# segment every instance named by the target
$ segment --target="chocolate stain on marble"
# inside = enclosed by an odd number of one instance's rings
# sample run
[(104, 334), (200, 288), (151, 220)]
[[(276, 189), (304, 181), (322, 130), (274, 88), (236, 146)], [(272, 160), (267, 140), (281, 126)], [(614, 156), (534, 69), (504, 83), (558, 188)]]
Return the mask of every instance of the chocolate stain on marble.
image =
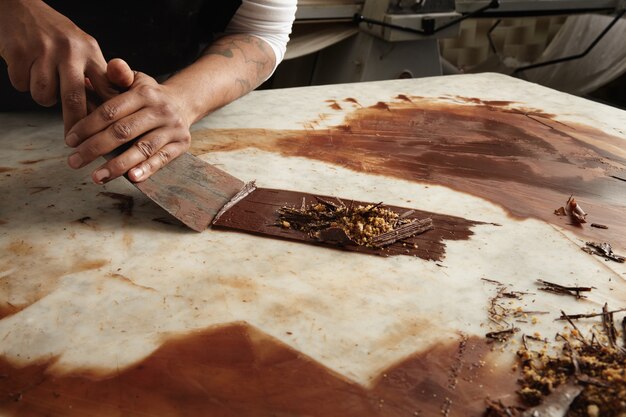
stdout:
[[(110, 263), (105, 259), (79, 259), (75, 260), (61, 259), (48, 255), (45, 248), (23, 240), (9, 242), (3, 249), (5, 256), (0, 257), (0, 271), (7, 271), (0, 279), (0, 302), (10, 307), (8, 309), (0, 305), (0, 319), (18, 312), (31, 305), (52, 292), (57, 286), (60, 278), (66, 275), (103, 268)], [(12, 299), (11, 294), (17, 293), (19, 287), (23, 300), (18, 303)]]
[[(419, 257), (426, 260), (442, 260), (445, 256), (445, 240), (467, 240), (473, 233), (470, 228), (481, 223), (457, 217), (417, 210), (409, 217), (418, 219), (432, 218), (434, 229), (419, 235), (396, 242), (384, 248), (373, 248), (356, 245), (348, 245), (340, 246), (321, 242), (305, 233), (291, 228), (286, 228), (279, 226), (279, 209), (284, 206), (301, 207), (303, 197), (306, 205), (318, 203), (316, 197), (322, 197), (329, 201), (334, 201), (333, 197), (317, 195), (293, 191), (258, 188), (223, 214), (218, 220), (214, 222), (214, 227), (224, 228), (254, 233), (264, 236), (270, 236), (320, 245), (336, 249), (383, 256), (406, 255)], [(385, 206), (401, 215), (413, 209), (387, 205)], [(366, 205), (371, 203), (341, 199), (345, 205)]]
[(105, 375), (53, 375), (45, 362), (17, 369), (0, 358), (0, 409), (5, 416), (24, 417), (51, 415), (60, 417), (87, 416), (103, 417), (116, 416), (232, 416), (245, 417), (277, 415), (334, 417), (405, 416), (438, 416), (447, 408), (449, 417), (477, 417), (483, 414), (487, 394), (497, 399), (514, 391), (517, 377), (508, 367), (492, 368), (489, 344), (479, 338), (466, 338), (437, 345), (408, 357), (380, 374), (369, 389), (349, 381), (277, 340), (242, 323), (228, 326), (196, 333), (168, 341), (143, 361), (126, 369), (114, 370)]
[(15, 168), (7, 167), (1, 167), (0, 165), (0, 173), (10, 172), (15, 170)]
[(329, 103), (329, 107), (334, 110), (342, 110), (342, 108), (339, 103), (335, 100), (326, 100), (327, 103)]
[(39, 192), (45, 191), (51, 188), (50, 186), (38, 186), (34, 187), (30, 187), (31, 190), (34, 190), (30, 192), (31, 196), (33, 194), (41, 193)]
[(39, 162), (45, 161), (46, 159), (47, 158), (43, 158), (41, 159), (31, 160), (27, 160), (19, 161), (20, 164), (26, 165), (30, 165), (35, 164)]
[[(356, 109), (346, 115), (343, 124), (334, 127), (300, 130), (236, 129), (215, 129), (195, 132), (191, 151), (197, 154), (213, 151), (226, 151), (251, 147), (288, 156), (304, 157), (334, 164), (357, 171), (383, 175), (416, 182), (438, 184), (486, 199), (500, 205), (515, 219), (536, 218), (570, 229), (588, 239), (605, 239), (620, 247), (626, 247), (626, 222), (622, 221), (626, 204), (626, 189), (620, 181), (610, 177), (611, 173), (626, 168), (626, 159), (609, 150), (623, 148), (625, 140), (587, 126), (556, 121), (553, 115), (538, 110), (513, 107), (511, 102), (444, 97), (458, 102), (438, 102), (406, 96), (411, 102), (404, 99)], [(552, 214), (554, 209), (570, 194), (574, 194), (596, 222), (608, 225), (610, 230), (601, 233), (588, 227), (577, 230)]]

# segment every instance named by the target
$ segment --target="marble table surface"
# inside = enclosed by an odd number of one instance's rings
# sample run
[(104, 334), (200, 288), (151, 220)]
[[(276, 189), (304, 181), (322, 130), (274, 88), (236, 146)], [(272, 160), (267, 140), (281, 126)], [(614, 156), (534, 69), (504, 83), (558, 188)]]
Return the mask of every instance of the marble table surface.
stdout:
[[(445, 258), (435, 262), (407, 256), (377, 257), (225, 230), (208, 229), (200, 234), (184, 229), (122, 178), (101, 187), (89, 182), (90, 167), (76, 172), (66, 167), (61, 118), (48, 114), (0, 114), (0, 191), (0, 416), (81, 415), (113, 416), (212, 415), (229, 416), (478, 415), (486, 397), (514, 397), (514, 378), (509, 371), (522, 333), (552, 338), (565, 324), (554, 320), (562, 309), (572, 314), (599, 311), (606, 302), (612, 308), (626, 307), (626, 266), (581, 251), (586, 241), (609, 241), (617, 253), (626, 253), (626, 170), (626, 112), (501, 75), (480, 74), (254, 92), (194, 125), (192, 152), (241, 179), (263, 186), (415, 208), (479, 221), (468, 240), (446, 240)], [(476, 358), (463, 360), (466, 341), (482, 346), (486, 332), (502, 329), (489, 320), (488, 306), (498, 287), (492, 281), (528, 295), (511, 301), (511, 308), (529, 312), (514, 324), (521, 330), (508, 343), (492, 344)], [(537, 280), (595, 287), (584, 300), (539, 291)], [(552, 213), (573, 194), (588, 213), (589, 223), (580, 227)], [(457, 378), (454, 373), (474, 360), (482, 365), (472, 378)], [(608, 225), (608, 229), (590, 228), (590, 222)]]

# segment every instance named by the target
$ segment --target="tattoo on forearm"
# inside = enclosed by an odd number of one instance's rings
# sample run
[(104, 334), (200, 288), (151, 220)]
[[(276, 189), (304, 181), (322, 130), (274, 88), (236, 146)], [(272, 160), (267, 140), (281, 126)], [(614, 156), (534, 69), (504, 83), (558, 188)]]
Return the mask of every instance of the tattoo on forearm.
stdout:
[(266, 77), (274, 66), (274, 53), (268, 44), (263, 40), (251, 35), (229, 35), (216, 41), (205, 50), (203, 55), (218, 55), (230, 59), (241, 57), (243, 60), (244, 67), (241, 74), (234, 80), (241, 90), (241, 94), (245, 94), (260, 84)]

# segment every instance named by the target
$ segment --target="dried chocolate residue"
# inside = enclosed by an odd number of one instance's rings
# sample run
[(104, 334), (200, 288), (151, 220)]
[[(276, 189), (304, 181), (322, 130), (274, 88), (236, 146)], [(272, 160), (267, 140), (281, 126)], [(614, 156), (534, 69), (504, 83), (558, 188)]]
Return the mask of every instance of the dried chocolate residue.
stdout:
[[(330, 200), (334, 197), (319, 196), (293, 191), (268, 189), (260, 188), (255, 190), (247, 197), (237, 204), (215, 221), (214, 226), (263, 235), (327, 246), (339, 249), (383, 256), (402, 255), (416, 256), (428, 260), (442, 260), (445, 255), (445, 240), (461, 240), (468, 239), (473, 233), (469, 228), (482, 223), (457, 217), (417, 210), (413, 210), (411, 217), (422, 219), (432, 218), (433, 229), (425, 233), (398, 241), (384, 248), (376, 248), (346, 243), (340, 247), (332, 242), (321, 242), (316, 238), (300, 231), (279, 226), (279, 209), (285, 206), (300, 207), (304, 198), (306, 205), (315, 204), (320, 197)], [(401, 215), (413, 209), (394, 206), (385, 206)], [(354, 204), (367, 206), (369, 203), (343, 199), (346, 205)]]
[(0, 165), (0, 173), (10, 172), (15, 170), (15, 168), (5, 167), (1, 167)]
[(261, 415), (284, 415), (320, 417), (337, 416), (345, 417), (408, 416), (435, 416), (444, 405), (456, 416), (478, 417), (482, 414), (486, 392), (498, 398), (514, 390), (517, 376), (507, 369), (495, 370), (489, 364), (490, 346), (479, 338), (473, 337), (434, 346), (423, 352), (419, 352), (382, 372), (370, 389), (347, 380), (279, 341), (253, 328), (240, 324), (199, 332), (167, 342), (141, 362), (126, 369), (112, 369), (109, 374), (83, 372), (79, 375), (65, 374), (58, 364), (54, 370), (47, 370), (47, 363), (17, 368), (0, 358), (0, 412), (3, 416), (52, 415), (59, 417), (107, 416), (171, 416), (185, 415), (254, 417)]
[(131, 217), (134, 204), (134, 200), (132, 196), (127, 195), (118, 193), (110, 192), (101, 192), (97, 195), (102, 195), (113, 199), (117, 201), (114, 205), (121, 213)]

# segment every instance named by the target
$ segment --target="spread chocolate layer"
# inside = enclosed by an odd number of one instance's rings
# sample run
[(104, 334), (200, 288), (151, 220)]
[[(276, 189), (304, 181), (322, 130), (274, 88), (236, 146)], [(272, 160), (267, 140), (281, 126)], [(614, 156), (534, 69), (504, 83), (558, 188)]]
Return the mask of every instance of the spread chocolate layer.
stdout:
[[(325, 242), (304, 232), (291, 228), (280, 227), (279, 211), (283, 206), (300, 207), (304, 199), (305, 205), (313, 204), (317, 202), (316, 196), (332, 201), (334, 197), (320, 196), (292, 191), (259, 188), (255, 190), (225, 213), (214, 222), (214, 226), (249, 232), (266, 236), (270, 236), (322, 245), (345, 250), (384, 256), (399, 255), (406, 255), (415, 256), (428, 260), (440, 260), (444, 258), (445, 252), (445, 240), (460, 240), (467, 239), (474, 233), (469, 229), (474, 225), (482, 223), (457, 217), (406, 208), (385, 205), (385, 207), (401, 215), (411, 211), (411, 218), (421, 219), (432, 218), (433, 229), (418, 235), (397, 241), (383, 248), (368, 247), (351, 243), (339, 245)], [(362, 202), (342, 199), (343, 203), (348, 206), (353, 205), (357, 206), (371, 204)]]
[(196, 333), (168, 341), (141, 363), (106, 374), (66, 374), (57, 366), (51, 371), (46, 362), (17, 369), (0, 359), (0, 413), (10, 417), (49, 415), (61, 417), (84, 416), (105, 417), (122, 415), (127, 416), (277, 416), (363, 417), (376, 416), (423, 416), (476, 417), (482, 415), (487, 395), (500, 398), (514, 391), (517, 377), (508, 366), (494, 367), (491, 358), (491, 345), (477, 337), (463, 337), (416, 354), (382, 372), (369, 389), (351, 382), (282, 343), (244, 324), (235, 324), (230, 326)]

